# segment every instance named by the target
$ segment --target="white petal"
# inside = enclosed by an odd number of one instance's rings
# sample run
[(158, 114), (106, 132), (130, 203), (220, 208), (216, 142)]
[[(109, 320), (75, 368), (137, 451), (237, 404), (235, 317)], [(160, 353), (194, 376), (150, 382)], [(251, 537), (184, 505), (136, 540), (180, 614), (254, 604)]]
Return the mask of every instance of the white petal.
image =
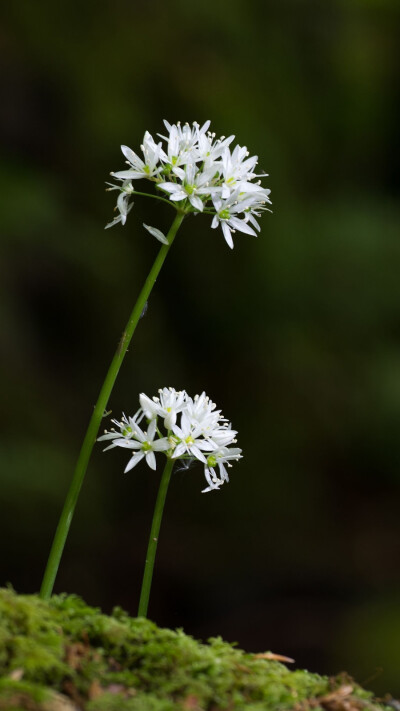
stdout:
[(225, 240), (230, 248), (233, 249), (234, 246), (230, 228), (226, 222), (221, 222), (221, 224)]
[(177, 413), (173, 410), (172, 412), (168, 413), (164, 420), (164, 424), (167, 430), (172, 430), (176, 422), (177, 417)]
[(173, 459), (179, 458), (181, 456), (186, 453), (186, 446), (183, 444), (178, 444), (172, 456)]
[(206, 440), (196, 440), (196, 444), (201, 450), (210, 452), (215, 450), (215, 445), (212, 443)]
[(208, 129), (211, 123), (210, 119), (209, 121), (208, 119), (199, 130), (200, 133), (205, 134)]
[[(180, 439), (182, 439), (185, 437), (185, 433), (178, 425), (174, 425), (172, 429), (173, 429), (174, 434)], [(184, 414), (185, 413), (182, 413), (182, 418)]]
[(219, 484), (217, 484), (212, 480), (210, 470), (206, 467), (205, 466), (204, 472), (206, 479), (209, 484), (209, 485), (206, 489), (202, 490), (202, 493), (206, 493), (213, 490), (218, 490), (219, 488)]
[(170, 199), (170, 200), (175, 201), (181, 201), (187, 198), (188, 197), (185, 191), (183, 190), (181, 190), (173, 194), (171, 194)]
[(134, 179), (142, 176), (138, 171), (130, 170), (125, 170), (123, 171), (113, 172), (112, 175), (115, 178), (124, 179), (122, 180)]
[(253, 225), (258, 232), (259, 230), (260, 232), (261, 228), (259, 224), (252, 214), (249, 214), (248, 219)]
[(121, 215), (117, 216), (119, 217), (114, 218), (111, 222), (106, 225), (104, 229), (107, 229), (114, 226), (120, 222), (121, 222)]
[(152, 227), (143, 223), (144, 228), (153, 236), (157, 239), (162, 243), (168, 245), (169, 243), (165, 235), (158, 229), (154, 227)]
[(152, 446), (154, 451), (166, 451), (171, 448), (171, 445), (168, 439), (169, 438), (162, 438), (154, 441)]
[(204, 206), (202, 201), (199, 197), (195, 195), (190, 195), (189, 200), (193, 207), (201, 212), (203, 211)]
[(121, 150), (129, 162), (133, 164), (136, 164), (138, 160), (141, 162), (139, 157), (127, 146), (123, 145), (121, 145)]
[(146, 462), (151, 469), (156, 470), (156, 460), (155, 455), (153, 451), (150, 451), (146, 453)]
[(206, 460), (204, 456), (200, 450), (196, 445), (192, 445), (190, 449), (190, 454), (191, 454), (204, 463), (206, 463)]
[(135, 426), (135, 430), (133, 434), (133, 435), (138, 441), (143, 442), (147, 439), (146, 438), (143, 431), (136, 421)]
[(143, 452), (139, 452), (134, 454), (125, 469), (124, 472), (125, 473), (129, 471), (136, 466), (139, 462), (144, 457), (144, 453)]
[(110, 449), (116, 447), (114, 446), (118, 446), (114, 443), (111, 444), (105, 448), (103, 449), (103, 453), (104, 452)]
[(118, 446), (123, 448), (132, 449), (139, 449), (141, 445), (140, 444), (140, 443), (134, 440), (130, 439), (120, 438), (122, 439), (116, 439), (114, 442), (114, 446)]
[(228, 473), (223, 463), (220, 462), (219, 465), (220, 474), (222, 481), (224, 481), (229, 482), (229, 478)]
[(184, 170), (176, 166), (173, 169), (173, 173), (182, 180), (184, 180), (185, 176), (185, 174)]
[(117, 438), (117, 436), (116, 432), (108, 432), (110, 433), (105, 433), (105, 434), (97, 438), (97, 441), (101, 441), (111, 439)]
[(230, 217), (230, 224), (236, 229), (244, 233), (251, 234), (249, 235), (257, 236), (257, 235), (254, 229), (252, 228), (245, 222), (244, 221), (234, 217)]
[(179, 435), (183, 438), (184, 436), (183, 432), (184, 433), (188, 433), (191, 428), (191, 424), (192, 424), (191, 420), (188, 415), (185, 409), (182, 413), (181, 418), (181, 424), (182, 430), (181, 428), (182, 435)]
[(177, 190), (181, 190), (181, 186), (180, 186), (175, 183), (169, 182), (163, 182), (165, 183), (160, 183), (158, 187), (161, 188), (166, 191), (172, 193), (176, 192)]
[(145, 414), (147, 419), (151, 419), (157, 415), (157, 411), (158, 407), (156, 403), (143, 393), (141, 393), (139, 397), (140, 404)]
[(152, 419), (149, 425), (147, 433), (147, 437), (149, 442), (152, 442), (156, 433), (156, 427), (157, 421), (156, 419)]

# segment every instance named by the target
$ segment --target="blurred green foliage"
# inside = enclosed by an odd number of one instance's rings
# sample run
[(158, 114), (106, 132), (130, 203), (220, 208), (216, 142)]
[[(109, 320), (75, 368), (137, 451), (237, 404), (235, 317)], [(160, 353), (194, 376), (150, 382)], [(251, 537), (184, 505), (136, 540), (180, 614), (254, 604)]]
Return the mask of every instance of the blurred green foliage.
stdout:
[[(166, 384), (209, 394), (232, 419), (246, 457), (232, 472), (232, 482), (217, 494), (201, 497), (202, 471), (196, 468), (175, 473), (167, 504), (150, 613), (161, 625), (183, 625), (187, 632), (204, 637), (221, 634), (252, 650), (272, 648), (323, 674), (345, 668), (379, 692), (398, 693), (399, 560), (400, 278), (397, 133), (400, 113), (398, 47), (400, 6), (397, 0), (286, 0), (191, 4), (183, 1), (21, 2), (2, 5), (0, 134), (2, 143), (0, 224), (2, 241), (0, 358), (3, 372), (0, 452), (2, 512), (0, 517), (1, 579), (28, 593), (38, 589), (55, 526), (82, 435), (110, 357), (157, 248), (141, 222), (167, 229), (171, 216), (168, 208), (137, 200), (126, 226), (103, 231), (112, 214), (115, 197), (102, 191), (109, 172), (124, 167), (119, 144), (138, 148), (144, 131), (161, 132), (163, 120), (211, 120), (216, 134), (236, 134), (270, 175), (274, 214), (264, 216), (259, 240), (237, 234), (233, 253), (203, 215), (185, 224), (168, 259), (123, 368), (110, 405), (114, 415), (135, 410), (139, 391), (151, 394)], [(76, 513), (57, 586), (109, 609), (117, 603), (135, 613), (157, 478), (143, 468), (123, 477), (123, 453), (104, 455), (96, 449)]]

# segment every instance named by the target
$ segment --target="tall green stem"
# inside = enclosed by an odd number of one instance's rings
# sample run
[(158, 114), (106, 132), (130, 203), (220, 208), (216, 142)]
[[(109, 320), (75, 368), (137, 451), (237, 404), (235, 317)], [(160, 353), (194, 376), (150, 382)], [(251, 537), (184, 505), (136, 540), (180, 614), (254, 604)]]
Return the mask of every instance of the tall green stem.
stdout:
[(138, 616), (146, 617), (148, 608), (153, 572), (159, 533), (167, 491), (174, 463), (173, 459), (167, 459), (161, 480), (154, 511), (152, 524), (147, 551), (145, 566), (138, 611)]
[(184, 217), (184, 213), (178, 212), (167, 235), (168, 244), (161, 247), (137, 300), (129, 319), (104, 381), (84, 438), (71, 484), (64, 505), (55, 535), (44, 575), (40, 593), (41, 598), (47, 599), (51, 596), (55, 580), (76, 504), (84, 478), (90, 457), (106, 407), (123, 360), (143, 310), (173, 241)]

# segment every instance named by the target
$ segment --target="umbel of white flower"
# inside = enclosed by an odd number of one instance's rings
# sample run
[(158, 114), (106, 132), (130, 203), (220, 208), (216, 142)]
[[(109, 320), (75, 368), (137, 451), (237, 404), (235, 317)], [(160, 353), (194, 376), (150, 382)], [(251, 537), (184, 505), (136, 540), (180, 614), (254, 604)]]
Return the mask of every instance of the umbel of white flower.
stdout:
[[(112, 419), (114, 426), (97, 440), (111, 442), (104, 451), (116, 447), (121, 447), (132, 451), (131, 457), (125, 469), (126, 473), (144, 459), (151, 469), (156, 470), (156, 454), (163, 453), (169, 458), (175, 460), (183, 460), (188, 466), (192, 461), (199, 460), (204, 466), (204, 473), (208, 485), (202, 493), (217, 489), (225, 482), (229, 481), (227, 467), (232, 466), (231, 461), (240, 459), (242, 450), (229, 445), (236, 443), (236, 432), (204, 392), (192, 398), (184, 391), (177, 391), (172, 388), (159, 389), (159, 396), (150, 398), (143, 393), (139, 396), (140, 408), (133, 417), (124, 415), (121, 420)], [(144, 419), (148, 424), (142, 425)]]
[[(141, 148), (143, 158), (125, 145), (120, 146), (129, 169), (111, 173), (114, 179), (119, 181), (118, 185), (111, 184), (111, 190), (120, 190), (116, 208), (118, 216), (105, 227), (110, 227), (120, 222), (124, 225), (133, 203), (129, 201), (135, 192), (132, 181), (143, 179), (153, 182), (158, 196), (162, 195), (174, 204), (177, 209), (185, 213), (204, 213), (212, 217), (211, 228), (220, 226), (227, 244), (233, 249), (232, 235), (236, 230), (255, 236), (260, 229), (257, 219), (270, 203), (270, 190), (262, 187), (260, 178), (267, 177), (265, 173), (256, 174), (257, 156), (249, 156), (247, 148), (236, 145), (231, 151), (231, 146), (234, 136), (216, 138), (215, 133), (209, 132), (210, 120), (200, 127), (195, 121), (192, 125), (170, 124), (164, 120), (167, 136), (159, 135), (160, 141), (156, 142), (150, 133), (146, 131)], [(162, 242), (168, 243), (161, 230), (144, 225), (149, 232)]]

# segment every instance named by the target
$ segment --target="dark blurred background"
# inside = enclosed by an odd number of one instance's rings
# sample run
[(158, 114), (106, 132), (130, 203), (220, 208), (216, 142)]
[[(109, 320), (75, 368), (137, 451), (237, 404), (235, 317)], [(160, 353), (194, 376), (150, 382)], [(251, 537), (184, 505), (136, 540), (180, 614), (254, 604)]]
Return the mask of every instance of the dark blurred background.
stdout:
[[(38, 590), (56, 523), (90, 413), (112, 354), (159, 244), (142, 228), (143, 221), (166, 231), (174, 213), (165, 206), (138, 199), (125, 227), (102, 229), (112, 218), (116, 195), (103, 192), (110, 171), (124, 168), (120, 143), (138, 150), (144, 131), (163, 132), (162, 120), (211, 121), (217, 135), (234, 133), (270, 175), (274, 213), (264, 215), (259, 239), (236, 233), (233, 253), (205, 216), (187, 220), (177, 237), (131, 347), (109, 404), (114, 416), (135, 411), (139, 392), (153, 393), (167, 384), (194, 394), (205, 389), (237, 427), (245, 458), (233, 467), (230, 485), (204, 496), (202, 466), (175, 473), (168, 495), (149, 615), (162, 626), (179, 626), (199, 638), (220, 635), (253, 652), (268, 649), (294, 657), (297, 665), (327, 674), (345, 669), (377, 693), (400, 694), (400, 526), (399, 522), (400, 328), (399, 155), (397, 143), (400, 114), (398, 46), (399, 0), (274, 1), (264, 0), (189, 3), (182, 1), (59, 2), (22, 0), (2, 3), (0, 136), (1, 144), (1, 363), (2, 367), (0, 577), (24, 594)], [(116, 603), (135, 614), (158, 477), (143, 465), (124, 477), (125, 452), (106, 453), (96, 446), (75, 516), (55, 590), (75, 592), (109, 612)]]

